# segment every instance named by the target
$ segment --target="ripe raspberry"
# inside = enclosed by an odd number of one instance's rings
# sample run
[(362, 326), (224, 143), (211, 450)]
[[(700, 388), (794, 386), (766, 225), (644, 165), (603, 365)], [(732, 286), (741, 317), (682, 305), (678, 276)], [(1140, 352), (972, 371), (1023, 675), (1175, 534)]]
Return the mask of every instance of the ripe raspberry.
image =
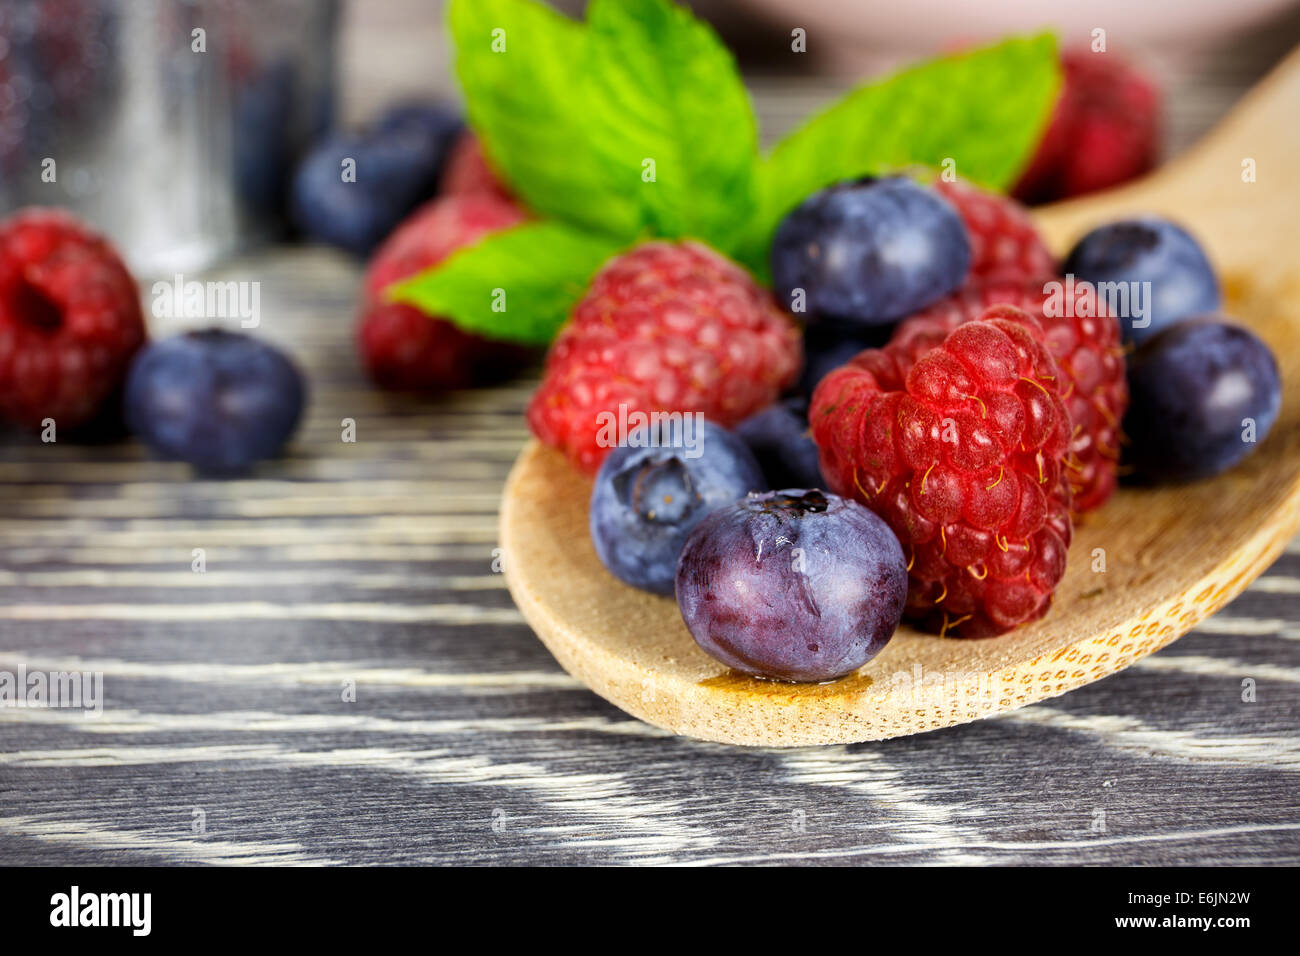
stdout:
[(1063, 53), (1064, 83), (1050, 123), (1033, 159), (1012, 193), (1024, 202), (1039, 203), (1079, 195), (1122, 183), (1151, 169), (1158, 154), (1160, 97), (1157, 88), (1146, 78), (1114, 54), (1077, 50)]
[(698, 412), (727, 428), (773, 402), (798, 373), (801, 357), (799, 330), (742, 268), (697, 242), (647, 242), (611, 260), (596, 274), (588, 291), (550, 350), (544, 381), (530, 403), (527, 416), (533, 432), (545, 443), (562, 449), (580, 470), (593, 474), (610, 448), (602, 447), (600, 413), (668, 411)]
[(30, 207), (0, 223), (0, 416), (23, 426), (36, 427), (47, 417), (65, 429), (89, 421), (124, 378), (130, 359), (147, 337), (137, 286), (120, 258), (109, 243), (65, 211)]
[(1016, 201), (1000, 195), (982, 190), (963, 182), (946, 182), (941, 180), (935, 183), (935, 189), (955, 207), (967, 229), (972, 249), (972, 263), (967, 282), (992, 279), (1013, 280), (1053, 276), (1057, 273), (1056, 262), (1024, 208)]
[(499, 177), (488, 163), (481, 142), (475, 134), (467, 131), (461, 135), (451, 149), (440, 183), (440, 190), (443, 195), (460, 195), (485, 194), (508, 200), (514, 199)]
[(1102, 505), (1115, 490), (1120, 443), (1120, 425), (1128, 405), (1128, 391), (1118, 323), (1110, 316), (1090, 285), (1073, 286), (1075, 298), (1069, 305), (1045, 291), (1043, 279), (1016, 282), (987, 282), (974, 284), (901, 323), (889, 344), (915, 359), (939, 343), (958, 325), (977, 318), (993, 305), (1010, 304), (1032, 315), (1043, 329), (1043, 343), (1062, 370), (1061, 395), (1072, 420), (1072, 432), (1065, 474), (1073, 490), (1073, 508), (1077, 516)]
[(440, 262), (451, 253), (491, 233), (520, 223), (525, 217), (519, 208), (506, 200), (484, 195), (439, 198), (421, 207), (393, 232), (372, 258), (365, 277), (358, 342), (369, 373), (377, 383), (387, 388), (427, 391), (464, 387), (512, 373), (528, 358), (529, 350), (466, 332), (447, 320), (428, 316), (410, 304), (384, 301), (383, 293), (387, 286)]
[(1061, 472), (1070, 428), (1068, 414), (1057, 392), (1060, 370), (1033, 332), (1035, 319), (1010, 306), (999, 306), (954, 330), (938, 345), (918, 357), (892, 345), (865, 352), (824, 379), (814, 394), (810, 420), (821, 455), (822, 471), (834, 492), (862, 501), (889, 523), (910, 556), (907, 615), (928, 628), (965, 637), (993, 635), (1043, 616), (1063, 574), (1070, 535), (1070, 489)]

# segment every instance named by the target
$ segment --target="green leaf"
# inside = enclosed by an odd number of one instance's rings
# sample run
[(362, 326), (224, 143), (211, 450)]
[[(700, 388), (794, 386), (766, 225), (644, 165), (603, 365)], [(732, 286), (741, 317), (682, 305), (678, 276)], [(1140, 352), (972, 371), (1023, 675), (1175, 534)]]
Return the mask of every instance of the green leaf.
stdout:
[(588, 39), (584, 76), (587, 86), (583, 120), (595, 152), (607, 166), (611, 188), (625, 187), (639, 205), (644, 226), (653, 234), (666, 237), (694, 236), (726, 251), (738, 238), (737, 224), (753, 214), (758, 134), (749, 98), (734, 59), (710, 27), (670, 0), (593, 0), (587, 9)]
[(620, 189), (610, 185), (606, 166), (591, 147), (585, 117), (583, 71), (587, 40), (585, 28), (532, 0), (453, 0), (448, 11), (449, 27), (456, 44), (456, 70), (465, 94), (468, 121), (482, 139), (486, 153), (526, 204), (535, 212), (577, 223), (589, 229), (630, 238), (643, 224), (632, 183)]
[(527, 223), (487, 237), (477, 243), (460, 250), (435, 267), (389, 287), (387, 297), (414, 305), (426, 314), (449, 318), (462, 329), (497, 339), (532, 345), (545, 345), (551, 341), (586, 288), (593, 273), (624, 244), (619, 241), (553, 221)]
[(771, 237), (782, 217), (815, 190), (841, 180), (919, 165), (938, 167), (951, 158), (960, 177), (999, 191), (1009, 187), (1028, 161), (1048, 121), (1061, 78), (1055, 39), (1049, 34), (1014, 38), (985, 48), (932, 60), (856, 89), (776, 144), (759, 171), (760, 205), (742, 258), (765, 275)]

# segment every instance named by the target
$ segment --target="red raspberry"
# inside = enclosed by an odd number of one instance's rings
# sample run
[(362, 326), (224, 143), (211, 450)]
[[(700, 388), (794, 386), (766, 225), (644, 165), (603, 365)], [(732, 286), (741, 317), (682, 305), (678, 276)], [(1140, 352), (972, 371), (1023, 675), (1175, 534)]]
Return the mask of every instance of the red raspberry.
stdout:
[(967, 229), (972, 249), (972, 263), (967, 281), (987, 279), (1014, 280), (1054, 276), (1057, 272), (1057, 264), (1038, 232), (1024, 207), (1013, 199), (982, 190), (963, 182), (947, 182), (939, 180), (934, 188), (956, 208)]
[(69, 428), (90, 420), (122, 381), (130, 361), (147, 336), (137, 286), (120, 258), (109, 243), (67, 212), (55, 209), (29, 208), (0, 223), (0, 416), (21, 425), (38, 428), (44, 418), (53, 418), (58, 426)]
[(545, 379), (527, 408), (532, 431), (545, 443), (562, 449), (580, 470), (594, 474), (609, 449), (601, 444), (600, 412), (637, 411), (700, 412), (726, 428), (773, 402), (798, 373), (801, 362), (800, 336), (794, 323), (742, 268), (700, 243), (655, 241), (642, 244), (605, 264), (549, 352)]
[(1059, 368), (1034, 333), (1035, 319), (1011, 306), (997, 306), (951, 332), (941, 343), (917, 357), (893, 345), (865, 351), (822, 381), (813, 395), (810, 421), (820, 452), (822, 472), (834, 492), (862, 501), (891, 525), (910, 557), (907, 615), (928, 628), (969, 638), (999, 633), (1042, 616), (1062, 575), (1071, 534), (1069, 487), (1062, 474), (1070, 427), (1068, 414), (1058, 394)]
[(1129, 401), (1119, 327), (1089, 285), (1075, 285), (1073, 306), (1066, 309), (1063, 286), (1059, 302), (1046, 288), (1046, 282), (1040, 279), (1020, 282), (987, 282), (973, 284), (902, 322), (889, 344), (908, 353), (914, 360), (939, 343), (960, 324), (977, 318), (995, 304), (1010, 304), (1034, 316), (1045, 334), (1041, 340), (1063, 371), (1062, 398), (1070, 414), (1073, 429), (1065, 473), (1073, 491), (1073, 506), (1077, 516), (1097, 508), (1109, 498), (1116, 487), (1121, 423)]
[(514, 198), (489, 164), (479, 138), (473, 133), (467, 131), (461, 135), (454, 145), (448, 158), (440, 183), (440, 190), (443, 195), (460, 195), (485, 194), (508, 200)]
[(498, 378), (516, 370), (529, 357), (529, 350), (466, 332), (449, 321), (427, 315), (410, 304), (384, 301), (383, 292), (388, 286), (436, 264), (455, 251), (491, 233), (518, 224), (526, 217), (516, 205), (487, 194), (438, 198), (413, 212), (376, 251), (366, 271), (358, 336), (360, 349), (372, 378), (383, 387), (421, 391), (457, 388)]
[(1145, 173), (1154, 166), (1158, 154), (1160, 97), (1157, 88), (1145, 77), (1113, 54), (1076, 50), (1062, 54), (1063, 84), (1050, 124), (1031, 162), (1012, 193), (1024, 202), (1039, 203), (1075, 196), (1113, 186)]

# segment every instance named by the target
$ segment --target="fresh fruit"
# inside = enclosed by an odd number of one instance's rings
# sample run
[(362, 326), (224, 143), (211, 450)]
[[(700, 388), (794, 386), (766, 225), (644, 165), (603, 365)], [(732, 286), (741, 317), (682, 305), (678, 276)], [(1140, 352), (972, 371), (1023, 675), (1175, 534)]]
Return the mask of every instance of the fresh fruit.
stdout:
[(580, 470), (593, 474), (610, 448), (601, 438), (601, 419), (607, 414), (660, 411), (698, 412), (728, 428), (773, 402), (794, 379), (801, 363), (798, 328), (742, 268), (698, 242), (646, 241), (602, 266), (549, 352), (545, 378), (528, 407), (528, 422), (540, 441), (561, 449)]
[(676, 577), (676, 595), (685, 623), (700, 647), (723, 663), (746, 674), (789, 681), (820, 682), (846, 676), (873, 658), (896, 631), (906, 598), (907, 568), (900, 542), (880, 518), (855, 502), (816, 490), (791, 489), (753, 495), (713, 512), (694, 528), (682, 551)]
[(965, 280), (971, 264), (971, 247), (965, 226), (951, 204), (932, 191), (904, 177), (867, 178), (831, 185), (811, 195), (783, 219), (776, 231), (771, 252), (773, 282), (780, 301), (796, 313), (806, 312), (811, 322), (823, 316), (858, 325), (878, 325), (897, 320), (957, 289)]
[(28, 208), (0, 222), (0, 417), (25, 427), (39, 427), (45, 418), (53, 419), (59, 428), (72, 428), (93, 418), (107, 398), (120, 386), (130, 360), (147, 336), (136, 284), (112, 245), (71, 215), (56, 209)]
[(829, 374), (814, 394), (810, 417), (823, 471), (832, 492), (856, 498), (881, 516), (895, 532), (909, 556), (910, 585), (906, 615), (939, 632), (974, 637), (999, 633), (1042, 616), (1064, 572), (1066, 550), (1072, 534), (1069, 485), (1063, 473), (1070, 432), (1069, 416), (1057, 390), (1064, 377), (1041, 340), (1044, 332), (1030, 332), (1037, 320), (1012, 306), (996, 306), (952, 331), (942, 342), (918, 357), (891, 345), (862, 353), (847, 366)]
[(1023, 206), (1008, 197), (979, 189), (969, 183), (939, 181), (934, 186), (935, 190), (956, 209), (966, 228), (972, 252), (969, 280), (1015, 280), (1051, 277), (1056, 274), (1056, 262)]
[(1099, 507), (1110, 497), (1116, 485), (1120, 443), (1120, 424), (1129, 402), (1117, 322), (1098, 301), (1090, 285), (1032, 280), (1015, 282), (993, 281), (974, 283), (899, 324), (890, 345), (909, 354), (912, 362), (945, 339), (959, 324), (979, 318), (990, 306), (1010, 304), (1035, 317), (1044, 334), (1041, 340), (1058, 364), (1063, 376), (1060, 392), (1071, 418), (1072, 430), (1065, 474), (1072, 487), (1074, 513), (1081, 514)]
[(518, 370), (532, 355), (530, 350), (463, 331), (449, 321), (427, 315), (410, 304), (386, 301), (383, 291), (392, 284), (439, 263), (450, 254), (490, 234), (523, 222), (524, 214), (514, 204), (490, 195), (443, 197), (426, 204), (405, 220), (380, 247), (368, 266), (364, 283), (358, 337), (360, 351), (371, 377), (383, 387), (416, 391), (433, 391), (463, 387), (498, 380)]
[(1160, 97), (1154, 85), (1125, 61), (1112, 54), (1078, 50), (1062, 54), (1063, 84), (1052, 118), (1034, 156), (1014, 190), (1014, 195), (1025, 202), (1038, 203), (1079, 195), (1116, 185), (1147, 172), (1155, 163), (1158, 154)]
[(879, 347), (887, 342), (894, 329), (894, 325), (862, 326), (847, 326), (830, 320), (822, 320), (805, 326), (803, 335), (804, 366), (797, 387), (805, 394), (810, 396), (820, 381), (830, 372), (846, 363), (864, 349)]
[(1112, 309), (1119, 319), (1125, 343), (1139, 343), (1164, 328), (1185, 318), (1213, 313), (1221, 307), (1218, 280), (1204, 252), (1194, 238), (1178, 225), (1152, 215), (1103, 225), (1086, 234), (1073, 248), (1064, 263), (1063, 272), (1094, 285), (1099, 296), (1106, 299), (1110, 291), (1122, 292), (1127, 304)]
[(275, 455), (294, 431), (304, 406), (304, 383), (298, 370), (282, 352), (247, 335), (216, 329), (184, 333), (149, 345), (132, 364), (126, 385), (125, 412), (129, 428), (161, 457), (186, 461), (205, 474), (233, 474), (243, 472), (257, 462)]
[(753, 453), (767, 479), (768, 488), (822, 488), (825, 483), (820, 472), (817, 446), (811, 437), (808, 421), (809, 402), (806, 397), (796, 396), (781, 400), (741, 422), (735, 429), (735, 434), (743, 440)]
[(440, 184), (440, 192), (445, 195), (487, 194), (509, 200), (513, 198), (501, 179), (488, 163), (481, 142), (476, 135), (465, 130), (455, 142), (449, 154)]
[(360, 256), (368, 255), (411, 210), (434, 194), (448, 150), (460, 131), (459, 120), (436, 107), (404, 106), (392, 112), (367, 133), (337, 134), (316, 145), (300, 163), (292, 183), (291, 212), (295, 222), (307, 235)]
[(1182, 481), (1211, 476), (1229, 469), (1248, 456), (1266, 436), (1278, 417), (1281, 400), (1281, 384), (1277, 363), (1269, 347), (1247, 328), (1216, 318), (1208, 317), (1181, 322), (1146, 340), (1129, 359), (1128, 372), (1133, 401), (1123, 425), (1129, 441), (1124, 459), (1144, 477), (1155, 480)]
[(696, 415), (678, 416), (679, 429), (667, 423), (646, 425), (634, 430), (624, 443), (609, 453), (595, 479), (589, 513), (590, 534), (599, 559), (616, 577), (633, 586), (665, 595), (673, 592), (678, 557), (690, 530), (712, 511), (765, 486), (758, 464), (742, 441), (723, 428)]

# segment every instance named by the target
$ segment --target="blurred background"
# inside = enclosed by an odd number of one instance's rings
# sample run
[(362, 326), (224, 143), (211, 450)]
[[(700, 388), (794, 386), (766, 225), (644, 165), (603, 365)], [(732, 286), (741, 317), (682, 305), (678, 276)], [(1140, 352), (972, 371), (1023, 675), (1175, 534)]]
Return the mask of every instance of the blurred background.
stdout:
[[(115, 239), (134, 269), (145, 275), (203, 268), (256, 241), (292, 235), (295, 223), (287, 208), (289, 184), (304, 154), (333, 130), (365, 129), (396, 102), (457, 100), (439, 0), (0, 0), (0, 213), (30, 203), (69, 205)], [(699, 0), (689, 5), (712, 22), (742, 60), (769, 142), (850, 85), (919, 56), (1046, 25), (1058, 29), (1066, 50), (1087, 51), (1102, 30), (1108, 50), (1151, 82), (1151, 94), (1121, 89), (1107, 106), (1115, 114), (1151, 111), (1150, 132), (1100, 178), (1121, 178), (1185, 147), (1208, 128), (1249, 85), (1300, 40), (1300, 6), (1293, 0), (1249, 0), (1135, 4), (1113, 0), (1085, 5), (1021, 0), (974, 4), (959, 0), (919, 0), (905, 4), (867, 0)], [(1022, 197), (1039, 202), (1093, 187), (1089, 182), (1026, 189)], [(48, 157), (58, 157), (57, 182), (41, 178)], [(559, 0), (554, 5), (576, 16), (583, 0)], [(793, 50), (794, 30), (804, 31), (804, 51)]]

